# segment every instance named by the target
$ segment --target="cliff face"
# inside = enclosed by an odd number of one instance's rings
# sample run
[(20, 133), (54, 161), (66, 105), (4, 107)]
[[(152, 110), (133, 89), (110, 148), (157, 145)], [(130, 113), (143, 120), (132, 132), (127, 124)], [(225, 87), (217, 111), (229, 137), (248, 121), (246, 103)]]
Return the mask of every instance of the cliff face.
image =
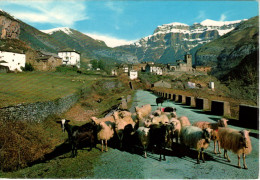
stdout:
[(241, 21), (223, 22), (219, 22), (210, 20), (206, 20), (200, 23), (196, 23), (190, 26), (182, 23), (174, 23), (162, 25), (157, 27), (152, 35), (141, 39), (131, 45), (118, 47), (119, 49), (123, 49), (129, 51), (133, 54), (137, 56), (139, 61), (154, 61), (162, 63), (170, 63), (174, 62), (179, 59), (183, 59), (185, 53), (190, 52), (194, 56), (197, 49), (203, 45), (213, 40), (218, 38), (227, 33), (233, 30)]
[[(228, 73), (231, 69), (239, 65), (242, 60), (247, 56), (257, 51), (258, 51), (259, 47), (258, 43), (259, 35), (258, 17), (254, 17), (242, 23), (229, 33), (205, 45), (198, 49), (196, 53), (196, 64), (201, 65), (212, 66), (213, 68), (212, 73), (218, 77), (221, 77)], [(251, 60), (253, 61), (257, 61), (257, 56)]]
[(20, 31), (20, 23), (11, 17), (9, 17), (5, 15), (2, 13), (0, 13), (0, 27), (1, 39), (19, 39)]

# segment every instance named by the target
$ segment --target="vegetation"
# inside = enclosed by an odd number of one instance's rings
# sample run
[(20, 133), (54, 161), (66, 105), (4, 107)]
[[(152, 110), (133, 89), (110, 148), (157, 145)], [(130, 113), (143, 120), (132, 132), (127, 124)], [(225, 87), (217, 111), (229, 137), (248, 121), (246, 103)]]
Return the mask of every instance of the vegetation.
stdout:
[[(89, 121), (90, 116), (102, 117), (109, 112), (112, 108), (120, 103), (119, 98), (134, 93), (129, 91), (128, 84), (113, 77), (106, 77), (98, 75), (86, 75), (83, 73), (80, 74), (72, 70), (48, 73), (35, 72), (12, 74), (3, 74), (4, 77), (0, 81), (6, 79), (5, 83), (9, 82), (8, 88), (4, 88), (2, 92), (5, 96), (4, 100), (8, 100), (7, 104), (13, 104), (20, 103), (19, 97), (26, 102), (31, 102), (49, 100), (72, 93), (80, 93), (81, 97), (78, 103), (67, 112), (61, 115), (50, 117), (41, 123), (13, 122), (4, 122), (0, 121), (0, 131), (5, 133), (0, 133), (0, 169), (3, 171), (10, 171), (19, 170), (15, 172), (0, 172), (0, 177), (17, 178), (77, 178), (90, 176), (93, 169), (93, 164), (96, 160), (96, 157), (100, 155), (100, 152), (97, 148), (89, 152), (85, 149), (79, 151), (79, 158), (68, 158), (71, 153), (65, 150), (68, 149), (67, 134), (61, 132), (61, 128), (56, 122), (56, 118), (66, 118), (71, 120), (71, 124), (76, 125), (81, 125)], [(14, 94), (17, 101), (9, 100)], [(35, 165), (31, 168), (22, 169), (29, 165)], [(78, 115), (84, 113), (84, 117)], [(43, 164), (37, 164), (41, 162), (47, 162)], [(60, 154), (61, 149), (65, 151)], [(9, 88), (17, 86), (16, 88)]]
[(25, 67), (21, 67), (22, 71), (34, 71), (34, 69), (31, 63), (25, 63)]

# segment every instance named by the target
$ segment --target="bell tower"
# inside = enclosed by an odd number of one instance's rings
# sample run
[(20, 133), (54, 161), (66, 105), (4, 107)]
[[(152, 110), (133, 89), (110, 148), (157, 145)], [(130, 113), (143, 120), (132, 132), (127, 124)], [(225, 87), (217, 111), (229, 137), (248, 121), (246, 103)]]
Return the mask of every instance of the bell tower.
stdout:
[(188, 53), (185, 55), (185, 60), (187, 64), (188, 67), (192, 67), (192, 55)]

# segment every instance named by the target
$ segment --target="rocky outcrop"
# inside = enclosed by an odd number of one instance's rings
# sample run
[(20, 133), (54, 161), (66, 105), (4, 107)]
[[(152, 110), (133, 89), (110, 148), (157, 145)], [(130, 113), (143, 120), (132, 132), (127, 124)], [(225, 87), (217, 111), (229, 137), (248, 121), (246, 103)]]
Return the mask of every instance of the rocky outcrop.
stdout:
[(20, 31), (20, 23), (17, 21), (13, 19), (11, 19), (3, 15), (0, 15), (0, 27), (1, 35), (1, 39), (19, 39)]
[[(242, 59), (251, 54), (259, 50), (259, 46), (258, 42), (259, 36), (259, 30), (258, 17), (255, 17), (243, 22), (234, 29), (234, 30), (227, 34), (199, 48), (196, 54), (196, 65), (200, 65), (211, 66), (213, 70), (212, 71), (213, 75), (220, 77), (224, 76), (233, 68), (239, 65)], [(257, 61), (257, 57), (251, 61)]]
[(152, 35), (143, 38), (136, 42), (131, 45), (123, 46), (117, 48), (126, 50), (137, 56), (139, 61), (153, 61), (163, 63), (173, 63), (179, 59), (183, 59), (186, 52), (190, 52), (194, 57), (196, 49), (205, 44), (212, 41), (233, 30), (242, 21), (222, 22), (214, 21), (210, 20), (206, 20), (200, 23), (196, 23), (190, 26), (186, 24), (180, 23), (174, 23), (166, 24), (157, 27)]

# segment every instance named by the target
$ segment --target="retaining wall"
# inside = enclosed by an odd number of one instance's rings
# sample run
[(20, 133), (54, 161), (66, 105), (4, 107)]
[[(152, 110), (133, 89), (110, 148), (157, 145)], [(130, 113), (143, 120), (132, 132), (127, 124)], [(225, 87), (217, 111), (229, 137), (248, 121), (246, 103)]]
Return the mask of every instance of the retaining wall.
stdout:
[(239, 107), (239, 120), (245, 127), (254, 129), (258, 129), (259, 125), (259, 108), (255, 106), (243, 105), (242, 103)]
[(230, 106), (229, 102), (221, 101), (217, 101), (215, 100), (211, 102), (211, 110), (212, 114), (224, 116), (230, 116), (231, 114), (230, 110)]
[(27, 104), (20, 104), (16, 106), (12, 106), (1, 108), (0, 109), (0, 120), (8, 121), (9, 120), (25, 121), (32, 122), (40, 122), (42, 121), (50, 115), (59, 114), (63, 113), (67, 110), (74, 104), (78, 101), (79, 97), (79, 95), (72, 94), (52, 101), (40, 102), (33, 103)]

